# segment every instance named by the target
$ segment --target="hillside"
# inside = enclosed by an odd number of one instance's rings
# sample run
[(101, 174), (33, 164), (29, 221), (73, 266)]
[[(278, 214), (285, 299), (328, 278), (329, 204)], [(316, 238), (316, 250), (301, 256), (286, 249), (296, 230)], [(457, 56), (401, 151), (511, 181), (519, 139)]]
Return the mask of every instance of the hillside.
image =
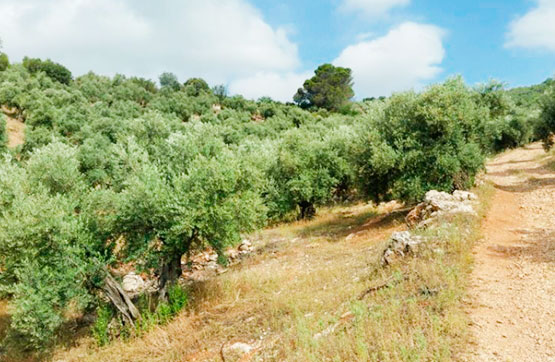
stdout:
[(295, 96), (295, 103), (284, 104), (265, 97), (255, 101), (227, 94), (224, 86), (211, 87), (199, 77), (181, 83), (174, 74), (162, 73), (159, 84), (145, 78), (88, 74), (74, 78), (69, 69), (48, 59), (25, 58), (22, 64), (9, 64), (0, 73), (0, 103), (8, 121), (0, 126), (0, 292), (7, 312), (2, 319), (2, 357), (13, 359), (67, 359), (176, 360), (198, 356), (216, 359), (232, 347), (247, 349), (252, 358), (287, 360), (408, 360), (415, 359), (452, 360), (462, 356), (471, 337), (464, 305), (472, 259), (471, 252), (492, 188), (480, 182), (488, 157), (541, 139), (548, 150), (555, 127), (555, 99), (550, 85), (530, 103), (519, 105), (497, 81), (472, 88), (457, 76), (418, 92), (410, 91), (379, 99), (352, 102), (351, 69), (322, 64)]
[[(554, 157), (545, 155), (537, 143), (527, 147), (505, 153), (489, 161), (487, 178), (494, 188), (485, 187), (480, 195), (489, 206), (479, 233), (457, 248), (457, 253), (444, 260), (429, 259), (424, 255), (392, 268), (378, 267), (379, 253), (391, 232), (405, 229), (403, 214), (394, 212), (400, 205), (388, 204), (376, 209), (368, 204), (322, 210), (314, 220), (275, 227), (254, 235), (256, 252), (241, 264), (214, 278), (196, 285), (191, 309), (183, 313), (172, 322), (136, 340), (120, 343), (98, 350), (90, 339), (82, 339), (75, 348), (57, 353), (54, 360), (76, 361), (221, 361), (222, 348), (240, 343), (253, 348), (248, 352), (242, 352), (240, 361), (275, 360), (299, 361), (313, 359), (322, 360), (339, 356), (344, 360), (400, 360), (417, 358), (441, 360), (502, 361), (509, 360), (546, 361), (555, 356), (553, 319), (555, 283), (555, 245), (552, 233), (552, 204), (555, 192), (552, 180), (555, 174)], [(368, 288), (378, 287), (399, 272), (410, 282), (401, 282), (360, 298)], [(420, 288), (433, 289), (442, 288), (439, 294), (428, 294), (418, 297), (413, 293)], [(413, 303), (423, 308), (421, 316), (409, 307)], [(453, 291), (461, 296), (450, 300), (443, 299)], [(430, 342), (420, 345), (412, 345), (422, 337)], [(476, 260), (473, 270), (468, 263), (472, 254)], [(330, 331), (320, 340), (317, 336), (326, 330)], [(412, 316), (403, 317), (408, 307)], [(454, 277), (457, 283), (449, 285), (449, 279)], [(436, 315), (434, 309), (439, 307), (442, 312)], [(449, 264), (451, 270), (440, 270)], [(469, 324), (471, 333), (464, 332)]]

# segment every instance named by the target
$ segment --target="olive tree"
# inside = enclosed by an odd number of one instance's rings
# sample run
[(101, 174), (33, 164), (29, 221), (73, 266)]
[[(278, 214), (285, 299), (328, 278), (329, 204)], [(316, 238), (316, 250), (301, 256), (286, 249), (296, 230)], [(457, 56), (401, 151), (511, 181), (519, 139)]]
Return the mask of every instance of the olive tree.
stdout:
[(488, 110), (476, 103), (473, 92), (465, 86), (461, 79), (455, 78), (440, 85), (436, 85), (419, 94), (411, 92), (394, 95), (389, 101), (384, 111), (384, 116), (378, 119), (374, 128), (370, 127), (366, 133), (362, 134), (359, 147), (360, 177), (363, 191), (373, 199), (396, 198), (408, 201), (417, 201), (430, 189), (449, 191), (467, 188), (473, 184), (474, 176), (483, 166), (484, 156), (478, 144), (480, 123), (487, 115)]
[(552, 148), (554, 143), (553, 139), (553, 135), (555, 132), (555, 83), (552, 84), (543, 97), (542, 102), (540, 119), (537, 132), (539, 137), (543, 140), (544, 149), (548, 150)]

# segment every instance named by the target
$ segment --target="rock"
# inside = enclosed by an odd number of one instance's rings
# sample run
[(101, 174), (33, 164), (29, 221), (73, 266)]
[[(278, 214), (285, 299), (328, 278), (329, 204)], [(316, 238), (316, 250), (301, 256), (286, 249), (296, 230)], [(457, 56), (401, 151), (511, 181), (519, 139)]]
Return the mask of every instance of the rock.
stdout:
[(457, 190), (453, 192), (453, 197), (458, 200), (461, 201), (474, 201), (478, 200), (478, 197), (473, 193), (467, 191), (463, 191)]
[(241, 244), (238, 246), (238, 250), (243, 253), (252, 251), (252, 245), (250, 241), (245, 239), (246, 240), (243, 240)]
[(240, 256), (238, 255), (240, 254), (238, 250), (232, 249), (231, 249), (227, 251), (226, 254), (227, 257), (232, 260), (233, 260)]
[(122, 287), (125, 292), (132, 294), (138, 294), (142, 292), (145, 288), (146, 284), (142, 278), (142, 277), (132, 272), (123, 277)]
[(476, 195), (470, 192), (457, 190), (452, 195), (448, 193), (434, 190), (427, 192), (424, 198), (424, 202), (416, 206), (407, 216), (405, 220), (409, 227), (424, 227), (434, 222), (438, 217), (453, 214), (465, 214), (478, 216), (474, 208), (476, 200), (478, 199)]
[(226, 360), (239, 360), (247, 354), (252, 352), (256, 348), (248, 344), (240, 342), (237, 342), (229, 346), (224, 347), (221, 351)]
[(419, 204), (407, 214), (405, 220), (409, 227), (413, 227), (420, 223), (424, 218), (425, 213), (429, 211), (428, 206), (426, 203), (423, 203)]
[(387, 265), (391, 264), (399, 257), (403, 257), (408, 254), (416, 252), (420, 244), (426, 240), (420, 236), (414, 236), (408, 231), (403, 231), (401, 232), (395, 232), (392, 234), (388, 245), (382, 256), (382, 264)]

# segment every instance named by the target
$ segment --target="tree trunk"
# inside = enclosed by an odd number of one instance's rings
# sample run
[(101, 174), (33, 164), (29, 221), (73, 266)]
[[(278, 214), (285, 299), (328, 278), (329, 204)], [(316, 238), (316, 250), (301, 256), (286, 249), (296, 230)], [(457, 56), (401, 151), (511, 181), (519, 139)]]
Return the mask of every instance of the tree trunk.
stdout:
[(299, 204), (300, 210), (299, 220), (306, 219), (310, 219), (314, 217), (316, 212), (315, 208), (313, 204), (309, 202), (304, 201)]
[(106, 295), (119, 312), (123, 317), (126, 323), (134, 327), (135, 326), (134, 322), (141, 319), (140, 314), (138, 310), (133, 303), (127, 294), (123, 289), (119, 283), (114, 279), (110, 273), (107, 273), (104, 284), (102, 288)]
[(182, 273), (181, 262), (182, 254), (174, 256), (174, 258), (167, 261), (162, 265), (160, 273), (159, 282), (159, 301), (167, 301), (167, 295), (169, 287), (176, 282)]

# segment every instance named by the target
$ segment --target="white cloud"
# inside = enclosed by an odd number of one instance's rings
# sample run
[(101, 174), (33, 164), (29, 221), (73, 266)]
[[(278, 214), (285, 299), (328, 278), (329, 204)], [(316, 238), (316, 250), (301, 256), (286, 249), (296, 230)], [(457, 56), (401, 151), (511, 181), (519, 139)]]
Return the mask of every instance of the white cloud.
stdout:
[(421, 87), (423, 82), (431, 80), (437, 76), (442, 70), (439, 66), (444, 59), (445, 51), (442, 42), (444, 31), (436, 26), (431, 25), (406, 22), (388, 32), (385, 36), (371, 40), (363, 41), (345, 48), (333, 63), (338, 66), (348, 67), (352, 69), (356, 93), (358, 98), (373, 96), (387, 96), (393, 92), (405, 90), (416, 87)]
[(275, 28), (266, 23), (261, 13), (245, 0), (185, 0), (181, 1), (163, 0), (154, 2), (143, 0), (2, 0), (0, 4), (0, 36), (4, 44), (4, 49), (12, 59), (19, 60), (25, 55), (44, 58), (48, 57), (67, 66), (77, 75), (91, 70), (104, 74), (122, 73), (156, 78), (163, 71), (175, 72), (182, 81), (191, 76), (201, 76), (211, 83), (225, 83), (260, 72), (293, 72), (300, 63), (296, 44), (291, 41), (285, 28)]
[(267, 72), (262, 72), (249, 77), (239, 79), (231, 83), (229, 88), (230, 94), (240, 94), (246, 97), (255, 99), (261, 96), (269, 96), (273, 99), (285, 102), (291, 101), (298, 88), (302, 87), (304, 81), (314, 75), (310, 72), (302, 73), (295, 73), (291, 72), (287, 73)]
[(365, 15), (369, 17), (376, 17), (384, 15), (388, 13), (392, 8), (405, 6), (409, 4), (411, 0), (342, 0), (340, 7), (340, 9), (350, 12), (361, 12)]
[(539, 0), (537, 6), (522, 16), (513, 21), (510, 25), (505, 46), (510, 47), (514, 47), (543, 50), (555, 51), (555, 0)]

